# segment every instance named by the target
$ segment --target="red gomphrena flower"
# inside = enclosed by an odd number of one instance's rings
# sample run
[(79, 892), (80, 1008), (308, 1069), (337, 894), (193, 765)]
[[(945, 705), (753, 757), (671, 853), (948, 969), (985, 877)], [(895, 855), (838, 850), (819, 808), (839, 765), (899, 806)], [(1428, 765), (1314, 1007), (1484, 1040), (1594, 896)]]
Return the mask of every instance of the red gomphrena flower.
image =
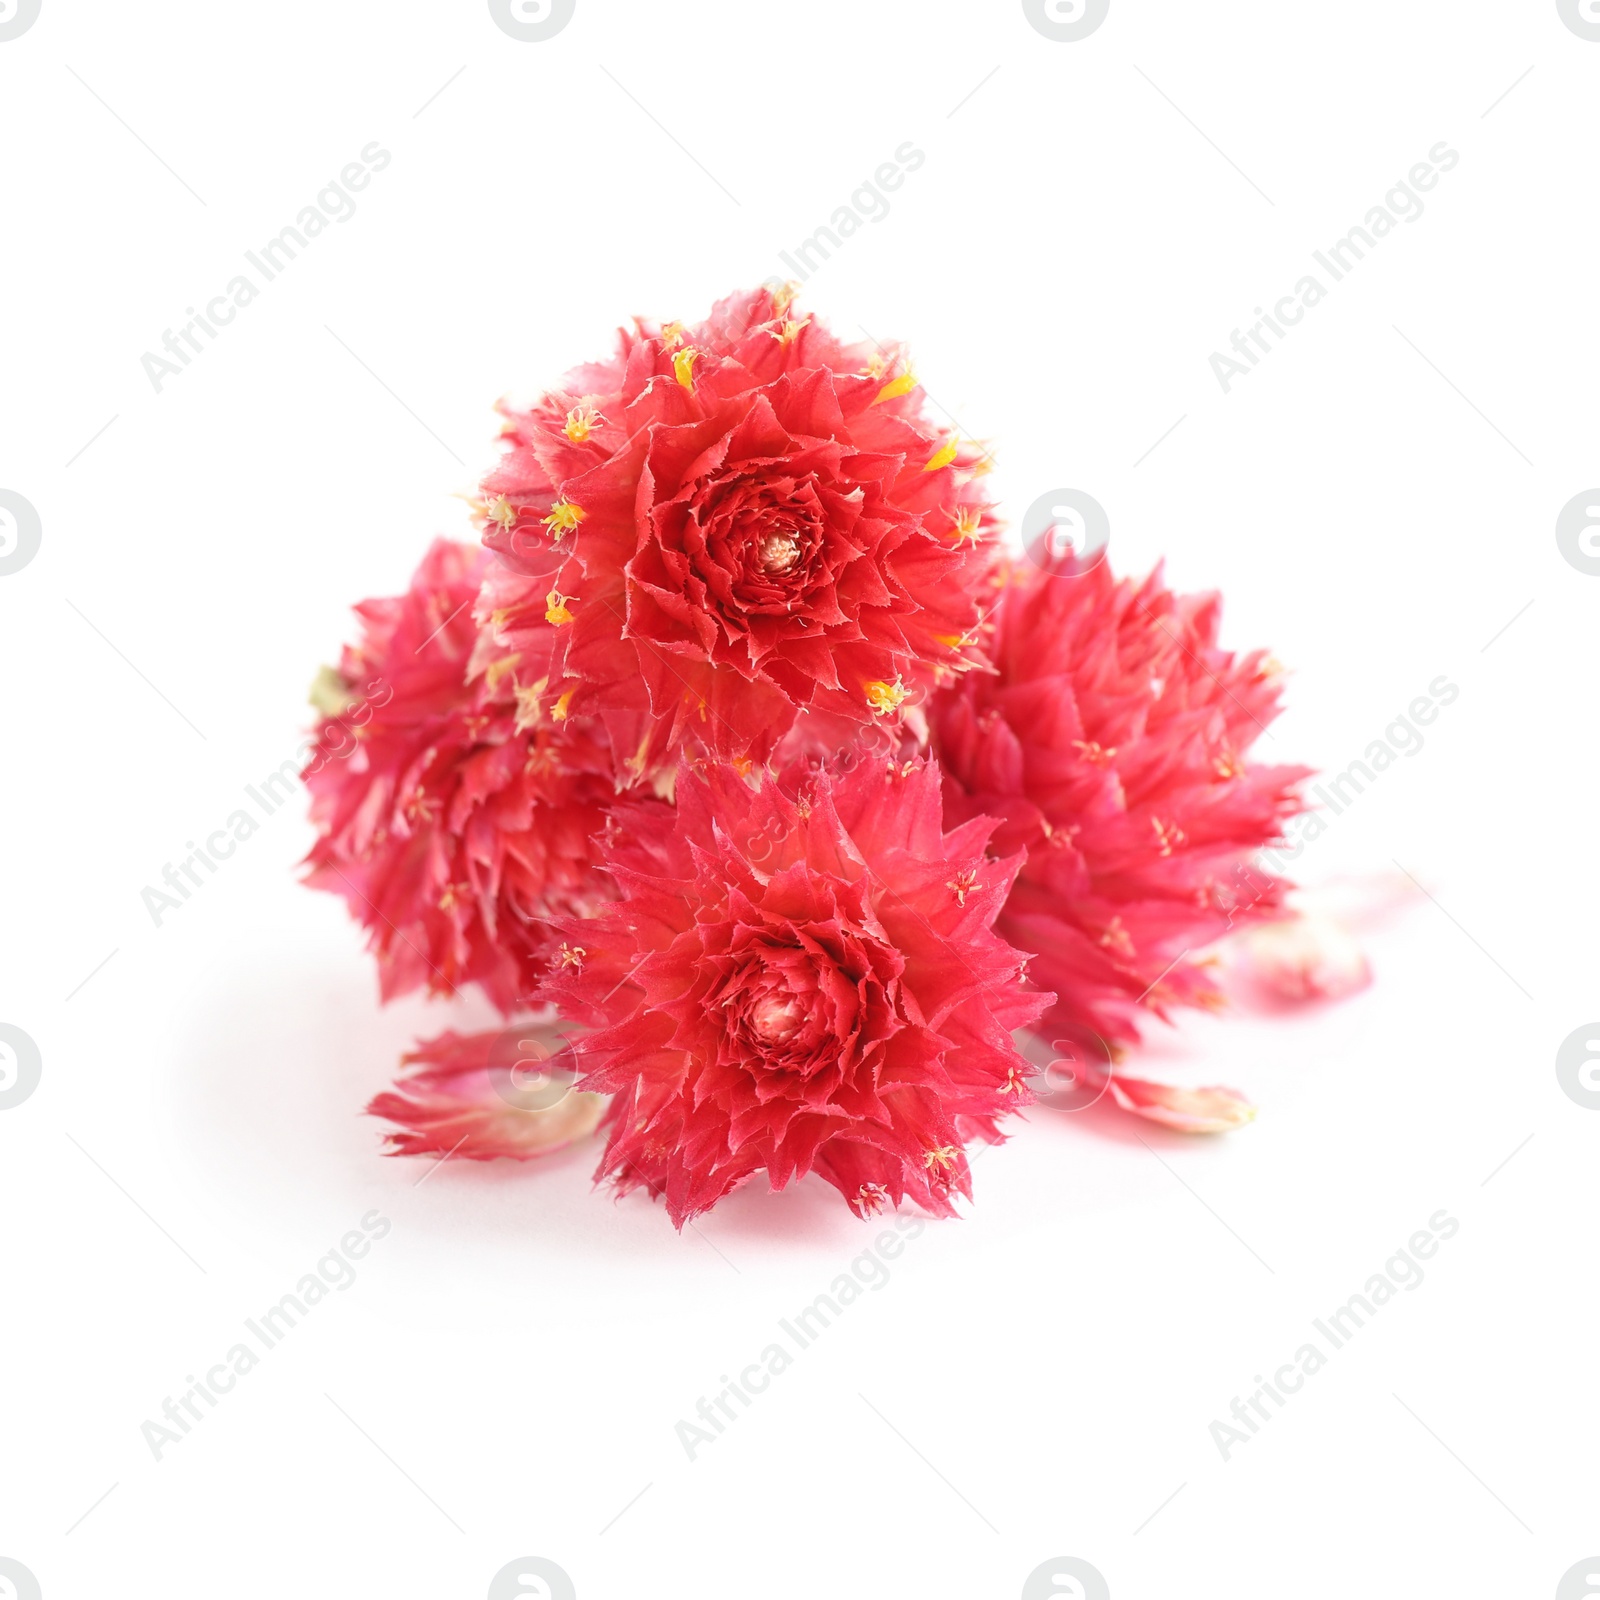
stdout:
[(1082, 572), (1068, 560), (1045, 567), (1019, 566), (1008, 572), (989, 645), (996, 672), (970, 675), (935, 696), (928, 712), (934, 749), (944, 769), (946, 815), (999, 817), (995, 848), (1027, 856), (996, 928), (1008, 941), (1035, 953), (1029, 975), (1057, 995), (1041, 1032), (1089, 1030), (1112, 1048), (1136, 1040), (1141, 1012), (1162, 1015), (1172, 1003), (1215, 1004), (1216, 990), (1195, 957), (1231, 928), (1273, 912), (1286, 885), (1253, 865), (1253, 852), (1279, 839), (1282, 821), (1304, 808), (1294, 787), (1309, 773), (1304, 767), (1252, 765), (1246, 755), (1279, 709), (1278, 673), (1260, 652), (1239, 657), (1219, 647), (1220, 597), (1174, 595), (1156, 572), (1140, 584), (1115, 579), (1104, 561)]
[(344, 651), (339, 670), (319, 678), (317, 746), (304, 775), (319, 836), (307, 858), (309, 884), (340, 894), (372, 938), (384, 999), (421, 987), (442, 995), (474, 982), (507, 1014), (531, 989), (544, 965), (549, 917), (585, 916), (612, 894), (592, 841), (615, 799), (611, 757), (601, 731), (549, 719), (516, 658), (500, 655), (480, 633), (472, 611), (490, 557), (482, 549), (440, 540), (429, 551), (404, 595), (360, 604), (362, 640)]
[(660, 721), (662, 742), (746, 765), (763, 763), (801, 714), (840, 718), (848, 729), (898, 717), (939, 678), (972, 666), (997, 526), (980, 482), (986, 458), (927, 419), (916, 379), (901, 351), (843, 344), (812, 318), (795, 315), (791, 291), (762, 288), (725, 299), (699, 327), (636, 325), (610, 362), (579, 368), (529, 411), (507, 411), (506, 455), (482, 486), (486, 542), (524, 580), (515, 612), (518, 646), (550, 659), (550, 693), (574, 716), (632, 721), (612, 738), (620, 758), (634, 757)]
[(423, 1043), (403, 1059), (412, 1070), (391, 1090), (376, 1096), (367, 1109), (370, 1114), (397, 1124), (399, 1131), (386, 1135), (390, 1154), (456, 1156), (471, 1160), (526, 1159), (554, 1152), (593, 1133), (605, 1109), (605, 1097), (576, 1090), (564, 1039), (552, 1029), (531, 1024), (465, 1035), (450, 1031)]
[(989, 858), (987, 818), (942, 831), (939, 771), (930, 761), (890, 764), (872, 757), (843, 770), (797, 765), (753, 788), (725, 764), (679, 769), (676, 812), (623, 808), (608, 863), (621, 897), (588, 922), (564, 926), (568, 954), (551, 967), (539, 997), (595, 1031), (573, 1040), (583, 1088), (613, 1094), (609, 1143), (597, 1176), (663, 1196), (678, 1227), (763, 1170), (773, 1190), (816, 1170), (863, 1216), (908, 1197), (935, 1214), (952, 1215), (951, 1193), (971, 1194), (964, 1144), (973, 1137), (998, 1141), (997, 1119), (1030, 1100), (1012, 1031), (1034, 1019), (1050, 998), (1022, 985), (1023, 957), (991, 930), (1019, 863)]

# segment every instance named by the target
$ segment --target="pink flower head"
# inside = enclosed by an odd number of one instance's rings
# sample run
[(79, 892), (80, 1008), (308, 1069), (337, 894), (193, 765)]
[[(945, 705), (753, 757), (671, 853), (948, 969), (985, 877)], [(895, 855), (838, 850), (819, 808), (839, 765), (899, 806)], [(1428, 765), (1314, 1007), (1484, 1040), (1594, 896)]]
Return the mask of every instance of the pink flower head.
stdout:
[[(973, 644), (992, 556), (994, 520), (978, 481), (984, 458), (927, 420), (916, 378), (901, 354), (842, 344), (812, 318), (795, 316), (790, 293), (762, 288), (723, 300), (703, 325), (625, 330), (613, 361), (579, 369), (529, 411), (508, 411), (507, 454), (483, 485), (487, 542), (524, 580), (518, 645), (550, 660), (549, 688), (573, 716), (606, 718), (619, 756), (632, 755), (650, 739), (649, 720), (661, 721), (667, 748), (697, 747), (720, 759), (761, 764), (802, 712), (841, 718), (850, 728), (899, 717), (902, 705), (978, 659)], [(617, 731), (617, 718), (631, 718), (637, 737)]]
[(843, 770), (797, 765), (753, 788), (725, 765), (679, 769), (676, 816), (624, 807), (609, 865), (622, 897), (591, 921), (562, 929), (583, 957), (551, 968), (539, 997), (597, 1031), (574, 1041), (584, 1088), (613, 1093), (609, 1144), (597, 1175), (662, 1196), (678, 1227), (763, 1169), (774, 1191), (815, 1169), (863, 1216), (908, 1196), (935, 1214), (952, 1214), (951, 1192), (971, 1195), (964, 1143), (973, 1136), (998, 1141), (997, 1119), (1030, 1099), (1011, 1031), (1036, 1017), (1050, 997), (1023, 990), (1022, 957), (991, 930), (1019, 863), (985, 854), (992, 823), (980, 818), (943, 833), (937, 768), (930, 761), (893, 765), (872, 758)]
[(1215, 1003), (1217, 991), (1192, 956), (1240, 923), (1272, 912), (1286, 885), (1252, 866), (1252, 853), (1279, 838), (1282, 821), (1302, 808), (1294, 786), (1308, 774), (1300, 767), (1250, 765), (1246, 753), (1278, 711), (1277, 675), (1259, 653), (1238, 657), (1217, 646), (1221, 602), (1216, 595), (1181, 597), (1165, 589), (1158, 571), (1140, 584), (1115, 579), (1104, 561), (1084, 571), (1070, 558), (1038, 568), (1019, 566), (1010, 573), (995, 619), (993, 675), (971, 674), (936, 696), (929, 712), (935, 750), (946, 771), (946, 813), (957, 819), (984, 814), (1001, 819), (995, 848), (1027, 855), (996, 929), (1009, 941), (1037, 953), (1029, 968), (1034, 981), (1057, 992), (1043, 1031), (1089, 1028), (1113, 1046), (1135, 1040), (1141, 1009), (1164, 1016), (1172, 1002)]
[(565, 1040), (551, 1029), (529, 1024), (466, 1036), (450, 1031), (420, 1045), (403, 1059), (415, 1070), (392, 1091), (378, 1095), (367, 1108), (370, 1114), (398, 1124), (400, 1131), (387, 1135), (391, 1154), (456, 1156), (477, 1161), (505, 1157), (521, 1160), (553, 1152), (595, 1131), (605, 1107), (605, 1097), (576, 1090)]
[(386, 1000), (421, 986), (443, 995), (474, 981), (508, 1014), (532, 987), (543, 965), (550, 916), (584, 915), (611, 894), (591, 841), (615, 796), (610, 753), (593, 731), (543, 721), (529, 728), (514, 668), (493, 662), (468, 681), (480, 639), (472, 608), (490, 558), (481, 549), (440, 540), (429, 551), (405, 595), (360, 604), (364, 636), (342, 656), (340, 671), (320, 681), (322, 718), (306, 776), (318, 838), (307, 858), (309, 884), (341, 894), (370, 935)]

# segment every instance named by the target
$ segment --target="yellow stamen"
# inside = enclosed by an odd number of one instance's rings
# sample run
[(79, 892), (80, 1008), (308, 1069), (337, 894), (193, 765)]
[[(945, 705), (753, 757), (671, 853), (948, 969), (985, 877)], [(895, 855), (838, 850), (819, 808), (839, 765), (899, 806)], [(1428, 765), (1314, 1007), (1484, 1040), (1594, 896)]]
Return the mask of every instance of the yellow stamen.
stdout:
[(562, 967), (570, 966), (581, 972), (584, 958), (587, 952), (585, 948), (580, 946), (571, 947), (564, 941), (559, 947), (559, 952)]
[(548, 515), (543, 518), (544, 525), (550, 529), (553, 539), (558, 541), (568, 532), (576, 531), (577, 526), (586, 518), (586, 512), (578, 505), (568, 501), (564, 496), (555, 502)]
[(672, 358), (675, 376), (679, 384), (686, 389), (691, 389), (693, 384), (693, 369), (700, 352), (690, 346), (674, 351)]
[(801, 332), (809, 323), (811, 319), (809, 316), (797, 320), (785, 319), (778, 328), (771, 330), (778, 341), (780, 347), (787, 347), (795, 341)]
[(567, 605), (567, 600), (572, 597), (562, 597), (558, 591), (553, 589), (547, 596), (546, 621), (556, 626), (566, 625), (573, 621), (573, 616)]
[(653, 736), (653, 728), (647, 724), (643, 730), (636, 750), (623, 764), (633, 783), (639, 782), (644, 776)]
[(873, 711), (878, 714), (885, 715), (896, 712), (907, 696), (907, 692), (898, 676), (892, 684), (882, 681), (871, 681), (864, 684), (866, 697)]
[(959, 439), (952, 437), (928, 462), (923, 469), (926, 474), (946, 468), (956, 457), (959, 447)]
[(517, 686), (514, 693), (516, 705), (515, 731), (521, 732), (530, 727), (536, 726), (540, 719), (540, 701), (549, 681), (547, 676), (528, 686)]
[(514, 654), (491, 662), (485, 671), (485, 680), (490, 693), (496, 693), (503, 678), (514, 669), (520, 659), (520, 654)]
[[(405, 814), (409, 820), (431, 824), (441, 811), (441, 802), (436, 798), (419, 791), (406, 803)], [(449, 885), (445, 893), (449, 894)]]
[(918, 380), (911, 369), (907, 368), (903, 373), (886, 384), (880, 389), (873, 402), (874, 405), (898, 398), (906, 394), (918, 386)]
[(551, 714), (553, 721), (564, 721), (568, 719), (569, 713), (569, 707), (574, 695), (575, 690), (568, 690), (561, 695), (552, 707)]
[(954, 892), (960, 906), (964, 907), (967, 894), (973, 892), (978, 885), (976, 872), (968, 868), (945, 886)]
[(978, 508), (964, 506), (957, 509), (954, 526), (955, 541), (958, 546), (968, 540), (977, 543), (981, 535), (982, 512)]
[(684, 324), (678, 321), (672, 321), (662, 327), (661, 336), (664, 349), (673, 350), (684, 341), (686, 330)]
[(563, 431), (571, 442), (582, 443), (588, 439), (594, 428), (606, 420), (588, 400), (573, 407), (567, 414)]
[(799, 293), (800, 284), (791, 280), (774, 291), (772, 296), (774, 309), (778, 316), (785, 316)]
[(503, 495), (496, 498), (487, 509), (488, 518), (508, 530), (516, 520), (517, 511)]
[(958, 1152), (953, 1146), (931, 1148), (925, 1154), (925, 1167), (943, 1176), (954, 1166)]

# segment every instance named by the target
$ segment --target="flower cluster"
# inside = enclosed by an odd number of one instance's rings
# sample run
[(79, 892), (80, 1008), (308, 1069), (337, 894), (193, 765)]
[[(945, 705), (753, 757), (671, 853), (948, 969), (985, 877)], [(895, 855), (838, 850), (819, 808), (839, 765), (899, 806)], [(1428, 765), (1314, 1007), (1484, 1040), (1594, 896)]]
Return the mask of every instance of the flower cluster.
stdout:
[(725, 299), (700, 326), (635, 322), (609, 361), (579, 368), (531, 407), (504, 406), (503, 452), (474, 501), (482, 546), (436, 543), (403, 596), (363, 603), (360, 640), (318, 679), (309, 883), (338, 893), (369, 932), (384, 996), (478, 988), (509, 1020), (500, 1033), (444, 1035), (410, 1056), (411, 1074), (373, 1103), (399, 1153), (528, 1158), (604, 1130), (601, 1179), (662, 1198), (679, 1227), (758, 1174), (774, 1189), (816, 1172), (861, 1216), (908, 1200), (937, 1215), (971, 1192), (968, 1146), (1003, 1141), (1006, 1119), (1052, 1094), (1047, 1075), (1067, 1065), (1080, 1091), (1180, 1129), (1219, 1130), (1251, 1114), (1233, 1090), (1177, 1088), (1129, 1076), (1121, 1065), (1145, 1018), (1220, 999), (1205, 952), (1240, 924), (1281, 917), (1285, 885), (1253, 864), (1299, 807), (1300, 768), (1252, 764), (1249, 749), (1278, 710), (1279, 672), (1261, 655), (1233, 656), (1218, 644), (1219, 605), (1065, 557), (1026, 562), (1007, 551), (985, 484), (988, 453), (938, 424), (903, 349), (844, 344), (778, 289)]

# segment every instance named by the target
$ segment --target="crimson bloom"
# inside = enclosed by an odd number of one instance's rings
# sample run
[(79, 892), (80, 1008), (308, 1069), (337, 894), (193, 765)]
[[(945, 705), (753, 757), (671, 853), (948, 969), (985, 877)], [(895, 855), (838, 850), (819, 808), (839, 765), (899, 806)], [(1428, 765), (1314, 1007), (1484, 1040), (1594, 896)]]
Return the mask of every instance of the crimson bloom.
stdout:
[(517, 694), (516, 662), (491, 656), (487, 666), (472, 608), (491, 558), (479, 548), (440, 540), (428, 552), (405, 595), (361, 603), (362, 640), (344, 651), (339, 670), (318, 680), (323, 718), (305, 775), (318, 837), (307, 858), (309, 884), (340, 894), (370, 934), (385, 999), (422, 987), (442, 995), (475, 981), (502, 1011), (511, 1012), (542, 971), (550, 916), (583, 915), (611, 895), (593, 841), (615, 797), (611, 757), (596, 731), (539, 719), (527, 726), (527, 702)]
[(1278, 711), (1278, 676), (1260, 652), (1236, 657), (1219, 646), (1220, 597), (1174, 595), (1155, 572), (1141, 584), (1116, 580), (1104, 562), (1082, 571), (1069, 558), (1010, 570), (994, 621), (992, 674), (972, 674), (937, 695), (928, 711), (934, 749), (945, 771), (945, 809), (951, 818), (997, 817), (996, 849), (1025, 852), (1025, 863), (995, 928), (1008, 940), (1035, 953), (1030, 975), (1056, 994), (1044, 1032), (1091, 1033), (1113, 1048), (1137, 1039), (1139, 1017), (1178, 1002), (1214, 1004), (1217, 992), (1195, 955), (1235, 926), (1273, 913), (1287, 885), (1253, 865), (1253, 852), (1279, 839), (1283, 821), (1303, 808), (1295, 788), (1308, 769), (1248, 763), (1246, 753)]
[(688, 745), (737, 763), (763, 763), (802, 712), (840, 719), (850, 729), (898, 715), (939, 676), (969, 668), (992, 556), (994, 521), (979, 482), (984, 458), (927, 421), (916, 379), (901, 353), (843, 345), (812, 318), (794, 316), (790, 293), (763, 288), (724, 299), (703, 325), (625, 330), (613, 361), (578, 369), (529, 411), (507, 411), (506, 456), (483, 484), (486, 542), (524, 582), (496, 619), (503, 645), (549, 662), (547, 698), (567, 715), (604, 720), (620, 757), (645, 748), (657, 723), (667, 750)]
[(762, 1170), (775, 1190), (814, 1169), (862, 1216), (909, 1197), (935, 1214), (953, 1214), (951, 1192), (971, 1193), (964, 1143), (974, 1136), (998, 1142), (997, 1119), (1030, 1099), (1011, 1031), (1033, 1020), (1050, 998), (1021, 984), (1022, 957), (991, 930), (1020, 862), (986, 855), (992, 823), (980, 818), (943, 833), (937, 767), (923, 760), (894, 765), (866, 758), (845, 769), (797, 765), (753, 788), (725, 764), (679, 770), (675, 817), (653, 808), (623, 808), (609, 864), (621, 897), (588, 922), (564, 924), (567, 953), (549, 972), (539, 996), (593, 1031), (573, 1039), (583, 1089), (612, 1093), (609, 1142), (597, 1176), (663, 1196), (678, 1227)]

